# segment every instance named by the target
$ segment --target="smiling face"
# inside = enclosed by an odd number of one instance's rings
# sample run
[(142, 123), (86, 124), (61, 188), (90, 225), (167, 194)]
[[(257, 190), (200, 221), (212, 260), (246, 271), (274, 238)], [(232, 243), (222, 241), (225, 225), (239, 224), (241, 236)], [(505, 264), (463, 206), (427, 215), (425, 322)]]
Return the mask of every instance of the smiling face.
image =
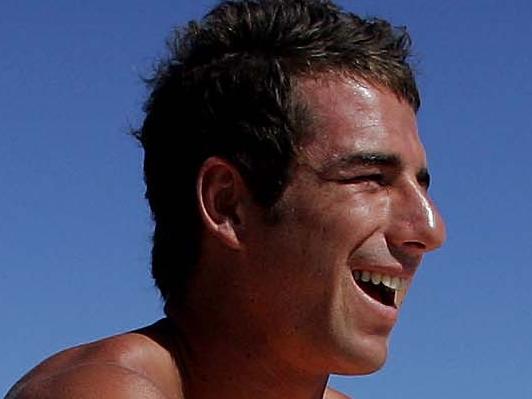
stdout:
[(380, 368), (386, 359), (389, 335), (397, 317), (398, 307), (394, 302), (395, 288), (406, 291), (424, 254), (440, 246), (445, 236), (443, 222), (427, 193), (429, 179), (424, 149), (418, 137), (415, 114), (410, 106), (386, 89), (343, 78), (332, 77), (327, 79), (308, 79), (300, 82), (299, 94), (313, 118), (307, 136), (300, 145), (292, 169), (291, 178), (275, 209), (280, 219), (270, 224), (262, 213), (246, 227), (245, 263), (254, 265), (246, 283), (253, 297), (250, 303), (257, 323), (262, 323), (269, 345), (283, 353), (284, 360), (304, 370), (354, 374), (370, 373)]

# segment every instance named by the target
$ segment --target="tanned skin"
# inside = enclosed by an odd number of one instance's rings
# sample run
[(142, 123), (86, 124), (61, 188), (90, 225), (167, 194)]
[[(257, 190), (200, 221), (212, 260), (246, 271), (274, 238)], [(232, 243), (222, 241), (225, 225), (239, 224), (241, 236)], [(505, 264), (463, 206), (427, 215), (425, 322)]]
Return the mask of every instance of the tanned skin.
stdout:
[(200, 257), (183, 301), (167, 305), (167, 318), (144, 329), (68, 350), (52, 357), (32, 371), (13, 388), (7, 399), (127, 398), (166, 399), (338, 399), (346, 396), (326, 387), (330, 373), (358, 375), (371, 373), (383, 366), (387, 356), (389, 336), (398, 316), (398, 308), (378, 302), (365, 293), (355, 281), (353, 273), (368, 270), (406, 279), (409, 287), (424, 254), (440, 246), (445, 237), (443, 221), (428, 195), (428, 175), (426, 157), (418, 136), (415, 113), (410, 105), (383, 87), (332, 75), (302, 80), (298, 91), (315, 117), (307, 139), (303, 140), (292, 166), (291, 178), (277, 205), (278, 218), (275, 224), (267, 220), (265, 210), (256, 203), (237, 169), (226, 160), (216, 157), (208, 158), (200, 169), (197, 182), (198, 205), (204, 228)]
[[(29, 373), (11, 390), (5, 399), (28, 399), (32, 398), (47, 399), (65, 399), (69, 398), (94, 399), (108, 398), (119, 399), (185, 399), (180, 371), (174, 360), (175, 356), (174, 347), (169, 336), (172, 332), (171, 322), (166, 318), (156, 323), (140, 330), (112, 337), (93, 343), (82, 345), (59, 353), (45, 361)], [(323, 395), (324, 399), (344, 399), (348, 397), (328, 387)]]

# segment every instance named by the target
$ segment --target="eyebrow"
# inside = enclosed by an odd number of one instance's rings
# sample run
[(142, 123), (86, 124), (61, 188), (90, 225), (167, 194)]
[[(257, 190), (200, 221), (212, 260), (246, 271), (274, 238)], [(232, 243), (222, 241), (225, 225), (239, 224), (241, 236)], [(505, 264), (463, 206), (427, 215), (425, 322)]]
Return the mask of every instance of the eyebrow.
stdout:
[[(325, 163), (318, 173), (323, 176), (333, 172), (347, 169), (351, 167), (360, 166), (378, 166), (391, 168), (399, 170), (403, 167), (403, 163), (400, 157), (396, 154), (392, 154), (376, 152), (363, 152), (350, 154), (337, 158)], [(418, 182), (428, 188), (431, 180), (430, 173), (426, 167), (421, 167), (416, 174), (416, 178)]]
[(403, 164), (399, 156), (395, 154), (379, 153), (365, 153), (356, 153), (347, 155), (337, 158), (325, 163), (320, 170), (320, 174), (326, 174), (334, 171), (356, 166), (376, 166), (393, 167), (398, 169), (402, 167)]

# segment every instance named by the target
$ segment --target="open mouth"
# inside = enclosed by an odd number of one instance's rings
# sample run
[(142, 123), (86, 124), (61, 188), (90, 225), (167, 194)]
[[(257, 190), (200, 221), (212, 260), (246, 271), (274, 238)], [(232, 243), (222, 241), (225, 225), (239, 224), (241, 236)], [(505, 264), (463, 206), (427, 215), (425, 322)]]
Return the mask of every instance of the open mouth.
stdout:
[(354, 280), (364, 293), (385, 306), (390, 306), (396, 308), (400, 306), (403, 295), (399, 295), (407, 286), (407, 280), (403, 278), (383, 274), (375, 272), (354, 270), (353, 273)]

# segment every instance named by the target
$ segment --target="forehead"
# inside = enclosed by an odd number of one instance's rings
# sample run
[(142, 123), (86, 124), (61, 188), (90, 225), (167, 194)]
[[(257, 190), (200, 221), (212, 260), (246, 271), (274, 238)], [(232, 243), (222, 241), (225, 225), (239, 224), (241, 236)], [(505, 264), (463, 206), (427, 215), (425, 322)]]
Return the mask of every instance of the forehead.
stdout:
[(397, 155), (405, 163), (411, 163), (418, 167), (425, 167), (426, 161), (424, 149), (419, 139), (415, 112), (407, 102), (400, 99), (386, 88), (345, 77), (327, 76), (318, 78), (305, 78), (300, 81), (296, 91), (298, 99), (306, 109), (308, 116), (307, 134), (299, 144), (299, 156), (313, 162), (324, 162), (356, 153), (381, 153)]

